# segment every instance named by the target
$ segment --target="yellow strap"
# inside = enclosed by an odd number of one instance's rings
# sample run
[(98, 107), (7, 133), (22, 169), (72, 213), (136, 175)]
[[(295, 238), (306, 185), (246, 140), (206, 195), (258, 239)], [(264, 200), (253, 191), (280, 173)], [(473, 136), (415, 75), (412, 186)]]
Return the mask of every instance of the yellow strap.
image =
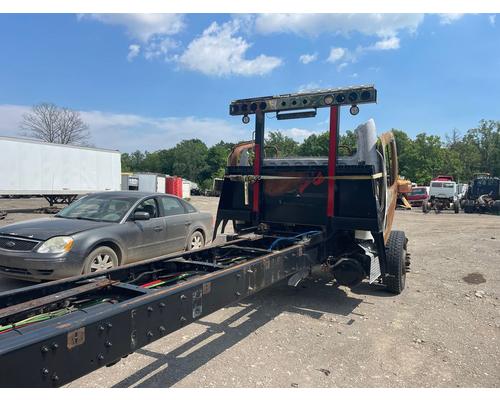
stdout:
[(301, 177), (285, 176), (248, 175), (227, 175), (224, 177), (236, 180), (238, 179), (250, 181), (265, 180), (299, 180), (310, 179), (312, 180), (317, 179), (346, 180), (373, 180), (378, 179), (383, 177), (383, 173), (378, 173), (370, 175), (353, 175), (331, 176), (305, 176)]

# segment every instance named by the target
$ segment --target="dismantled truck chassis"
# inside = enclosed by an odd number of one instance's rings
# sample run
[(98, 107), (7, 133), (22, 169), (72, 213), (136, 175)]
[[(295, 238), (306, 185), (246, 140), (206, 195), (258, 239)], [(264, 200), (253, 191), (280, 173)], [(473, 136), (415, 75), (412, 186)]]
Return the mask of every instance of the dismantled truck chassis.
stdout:
[[(296, 285), (317, 266), (329, 271), (339, 284), (352, 286), (367, 278), (370, 283), (377, 281), (396, 295), (404, 289), (409, 257), (406, 250), (407, 240), (403, 232), (391, 230), (398, 193), (398, 165), (394, 136), (389, 132), (377, 139), (372, 119), (356, 129), (358, 140), (356, 154), (338, 158), (339, 114), (341, 106), (350, 105), (352, 114), (357, 113), (359, 104), (376, 102), (377, 93), (373, 86), (360, 86), (295, 94), (239, 100), (230, 104), (230, 115), (242, 115), (245, 123), (255, 116), (255, 141), (236, 147), (229, 158), (217, 214), (215, 233), (230, 222), (235, 230), (226, 243), (134, 264), (94, 274), (37, 285), (0, 294), (0, 387), (43, 386), (59, 386), (104, 366), (112, 364), (142, 347), (192, 322), (286, 278), (290, 285)], [(275, 113), (278, 120), (316, 116), (316, 108), (330, 108), (330, 136), (328, 156), (323, 158), (264, 158), (264, 122), (266, 113)]]

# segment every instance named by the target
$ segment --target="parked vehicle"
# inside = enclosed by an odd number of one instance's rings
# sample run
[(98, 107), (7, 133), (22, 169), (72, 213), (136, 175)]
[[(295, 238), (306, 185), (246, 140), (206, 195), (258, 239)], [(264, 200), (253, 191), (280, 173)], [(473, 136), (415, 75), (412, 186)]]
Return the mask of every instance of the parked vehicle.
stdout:
[(42, 196), (48, 201), (50, 205), (64, 203), (68, 204), (75, 200), (77, 196), (99, 191), (111, 191), (120, 190), (121, 176), (121, 157), (118, 151), (42, 142), (37, 140), (22, 138), (0, 137), (0, 195), (17, 196)]
[(166, 179), (165, 175), (160, 174), (143, 172), (144, 173), (137, 173), (132, 176), (138, 179), (138, 191), (142, 192), (157, 193), (165, 193), (166, 183)]
[(414, 186), (416, 187), (412, 187), (412, 189), (410, 193), (406, 196), (411, 206), (421, 206), (424, 201), (428, 200), (429, 196), (429, 187), (421, 186)]
[(446, 179), (436, 180), (430, 182), (429, 199), (422, 201), (422, 212), (427, 213), (433, 209), (438, 213), (444, 210), (449, 210), (453, 209), (455, 213), (459, 213), (460, 209), (457, 193), (457, 186), (456, 182)]
[(466, 213), (471, 213), (475, 212), (484, 213), (500, 213), (500, 178), (496, 177), (492, 177), (488, 174), (476, 174), (476, 175), (470, 184), (462, 202), (464, 211)]
[(201, 248), (210, 240), (212, 233), (212, 214), (200, 212), (190, 204), (181, 199), (171, 195), (134, 192), (105, 192), (86, 196), (76, 201), (61, 211), (53, 218), (38, 219), (4, 226), (0, 230), (0, 275), (29, 280), (51, 280), (98, 271), (187, 249)]

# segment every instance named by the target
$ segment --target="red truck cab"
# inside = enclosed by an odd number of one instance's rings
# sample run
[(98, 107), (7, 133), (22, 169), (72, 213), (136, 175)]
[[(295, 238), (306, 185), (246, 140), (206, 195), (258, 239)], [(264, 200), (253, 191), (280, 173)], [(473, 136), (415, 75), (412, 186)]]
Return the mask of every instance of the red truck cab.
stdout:
[(428, 199), (429, 197), (428, 188), (424, 186), (415, 186), (417, 187), (412, 187), (412, 188), (411, 192), (406, 195), (407, 199), (413, 207), (414, 206), (418, 206), (422, 205), (423, 201)]

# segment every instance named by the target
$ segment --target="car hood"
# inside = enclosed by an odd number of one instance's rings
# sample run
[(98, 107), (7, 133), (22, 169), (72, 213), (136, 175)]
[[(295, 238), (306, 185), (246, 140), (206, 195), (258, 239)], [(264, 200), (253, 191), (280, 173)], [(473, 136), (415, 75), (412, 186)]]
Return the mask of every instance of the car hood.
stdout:
[(0, 235), (9, 235), (44, 240), (56, 236), (65, 236), (88, 230), (110, 225), (112, 223), (106, 222), (100, 222), (94, 221), (59, 218), (43, 218), (8, 225), (0, 228)]

